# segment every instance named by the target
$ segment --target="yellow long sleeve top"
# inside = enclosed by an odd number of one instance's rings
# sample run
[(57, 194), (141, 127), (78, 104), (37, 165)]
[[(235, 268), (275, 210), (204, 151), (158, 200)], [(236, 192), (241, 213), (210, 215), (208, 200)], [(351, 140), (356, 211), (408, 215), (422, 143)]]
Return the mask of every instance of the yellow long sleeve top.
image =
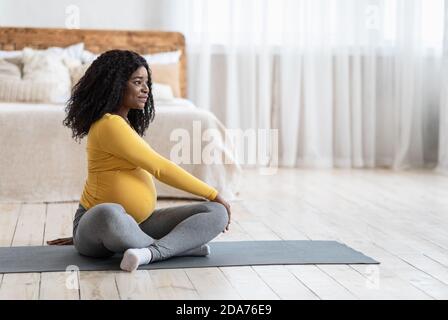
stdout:
[(87, 209), (101, 203), (109, 202), (121, 204), (130, 215), (139, 223), (147, 219), (155, 209), (157, 199), (157, 195), (152, 176), (169, 185), (193, 194), (212, 200), (217, 196), (218, 191), (195, 177), (174, 163), (155, 152), (121, 116), (107, 113), (100, 119), (93, 123), (88, 133), (87, 149), (88, 167), (88, 175), (80, 201), (81, 205)]

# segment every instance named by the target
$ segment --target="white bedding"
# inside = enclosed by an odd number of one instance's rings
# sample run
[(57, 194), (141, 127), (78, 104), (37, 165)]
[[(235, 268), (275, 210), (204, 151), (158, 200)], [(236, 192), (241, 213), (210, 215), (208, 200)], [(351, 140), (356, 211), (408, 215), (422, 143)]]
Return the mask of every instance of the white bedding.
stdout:
[[(71, 131), (61, 124), (65, 116), (64, 105), (14, 103), (10, 102), (0, 102), (0, 202), (39, 202), (78, 201), (87, 175), (86, 138), (79, 145), (71, 137)], [(153, 148), (165, 157), (170, 158), (170, 149), (179, 142), (170, 140), (171, 131), (177, 128), (186, 129), (193, 138), (193, 121), (199, 121), (202, 129), (216, 129), (219, 133), (220, 138), (201, 142), (202, 148), (211, 143), (214, 149), (226, 155), (231, 161), (227, 164), (188, 164), (178, 164), (200, 179), (216, 188), (225, 198), (234, 199), (238, 191), (240, 167), (233, 159), (232, 147), (224, 137), (224, 127), (212, 113), (198, 108), (189, 100), (178, 98), (172, 100), (156, 101), (156, 116), (154, 122), (150, 124), (144, 138)], [(155, 179), (158, 197), (185, 197), (194, 198), (194, 196), (161, 183)]]

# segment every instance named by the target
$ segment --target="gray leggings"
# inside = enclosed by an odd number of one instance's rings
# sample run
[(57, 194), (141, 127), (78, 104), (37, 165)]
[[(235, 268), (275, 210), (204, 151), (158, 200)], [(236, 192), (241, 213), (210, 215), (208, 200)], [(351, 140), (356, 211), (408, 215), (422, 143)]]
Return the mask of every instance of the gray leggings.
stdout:
[(119, 203), (105, 203), (99, 204), (87, 210), (80, 204), (75, 216), (73, 232), (74, 246), (80, 254), (92, 257), (109, 257), (117, 253), (122, 253), (130, 248), (143, 248), (148, 247), (151, 251), (153, 257), (151, 261), (163, 260), (201, 246), (214, 238), (224, 230), (228, 221), (227, 209), (221, 204), (214, 202), (203, 202), (194, 204), (166, 208), (156, 209), (149, 218), (139, 224), (125, 210)]

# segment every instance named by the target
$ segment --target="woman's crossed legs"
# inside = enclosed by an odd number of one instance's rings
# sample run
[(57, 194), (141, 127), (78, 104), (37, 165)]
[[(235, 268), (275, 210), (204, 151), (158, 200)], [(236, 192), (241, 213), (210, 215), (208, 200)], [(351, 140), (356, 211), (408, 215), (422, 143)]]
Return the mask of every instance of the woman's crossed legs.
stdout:
[[(195, 204), (156, 209), (149, 218), (139, 224), (128, 214), (121, 205), (114, 203), (103, 203), (90, 208), (80, 219), (74, 238), (74, 245), (80, 254), (93, 257), (109, 257), (117, 253), (125, 253), (121, 266), (124, 270), (133, 271), (139, 264), (162, 260), (181, 255), (206, 255), (208, 251), (205, 244), (214, 238), (225, 229), (228, 221), (227, 209), (221, 204), (214, 202), (203, 202)], [(146, 258), (142, 258), (142, 254), (146, 255)], [(145, 260), (149, 253), (149, 259)], [(137, 249), (148, 248), (141, 250)]]

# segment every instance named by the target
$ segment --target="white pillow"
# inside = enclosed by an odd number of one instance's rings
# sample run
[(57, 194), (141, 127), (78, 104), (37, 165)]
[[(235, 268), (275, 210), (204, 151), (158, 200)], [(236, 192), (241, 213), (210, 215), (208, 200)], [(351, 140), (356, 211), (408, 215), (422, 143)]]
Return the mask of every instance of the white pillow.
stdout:
[(81, 60), (83, 54), (84, 48), (84, 43), (81, 42), (64, 48), (58, 47), (51, 47), (45, 50), (53, 54), (60, 55), (63, 57), (67, 57), (76, 59)]
[(12, 79), (0, 78), (0, 101), (19, 102), (42, 103), (52, 103), (55, 101), (54, 96), (54, 83), (47, 81), (37, 81), (16, 79)]
[(50, 102), (60, 103), (60, 102), (64, 103), (69, 98), (71, 89), (71, 80), (69, 70), (64, 64), (62, 56), (57, 54), (53, 51), (47, 50), (36, 50), (29, 48), (25, 48), (23, 51), (23, 80), (30, 80), (36, 82), (47, 82), (52, 83), (52, 97)]
[(14, 58), (21, 57), (22, 55), (22, 50), (6, 51), (0, 50), (0, 59), (3, 58)]
[(99, 55), (100, 54), (95, 54), (87, 50), (83, 50), (82, 54), (80, 59), (83, 64), (90, 63), (94, 61)]
[[(53, 47), (42, 50), (37, 50), (29, 48), (13, 51), (0, 51), (0, 57), (4, 57), (6, 61), (1, 63), (0, 72), (4, 75), (0, 77), (0, 100), (5, 101), (37, 102), (56, 103), (65, 103), (70, 96), (71, 86), (71, 80), (69, 70), (64, 64), (63, 59), (81, 59), (84, 48), (84, 43), (78, 43), (65, 48)], [(20, 69), (23, 68), (23, 78), (20, 77)], [(13, 66), (5, 64), (13, 62)]]
[(16, 80), (20, 80), (21, 78), (21, 72), (19, 66), (16, 65), (4, 59), (0, 58), (0, 79)]
[(71, 80), (71, 86), (73, 87), (81, 78), (85, 73), (90, 66), (92, 62), (86, 63), (82, 63), (81, 60), (71, 58), (67, 57), (64, 57), (63, 60), (64, 63), (68, 69), (70, 74)]
[(54, 93), (54, 83), (47, 81), (21, 80), (21, 72), (19, 66), (4, 59), (0, 59), (0, 101), (21, 102), (52, 102)]
[[(84, 48), (84, 43), (78, 43), (64, 48), (58, 47), (51, 47), (47, 49), (42, 50), (42, 49), (35, 51), (47, 51), (61, 56), (73, 58), (81, 60), (83, 54)], [(23, 58), (23, 50), (5, 51), (0, 51), (0, 59), (4, 58), (16, 64), (20, 64), (20, 63)]]
[(156, 100), (170, 100), (174, 99), (174, 95), (171, 86), (159, 83), (152, 83), (152, 89), (153, 99)]
[(181, 50), (177, 50), (175, 51), (165, 52), (150, 54), (143, 55), (148, 64), (170, 64), (180, 62)]

